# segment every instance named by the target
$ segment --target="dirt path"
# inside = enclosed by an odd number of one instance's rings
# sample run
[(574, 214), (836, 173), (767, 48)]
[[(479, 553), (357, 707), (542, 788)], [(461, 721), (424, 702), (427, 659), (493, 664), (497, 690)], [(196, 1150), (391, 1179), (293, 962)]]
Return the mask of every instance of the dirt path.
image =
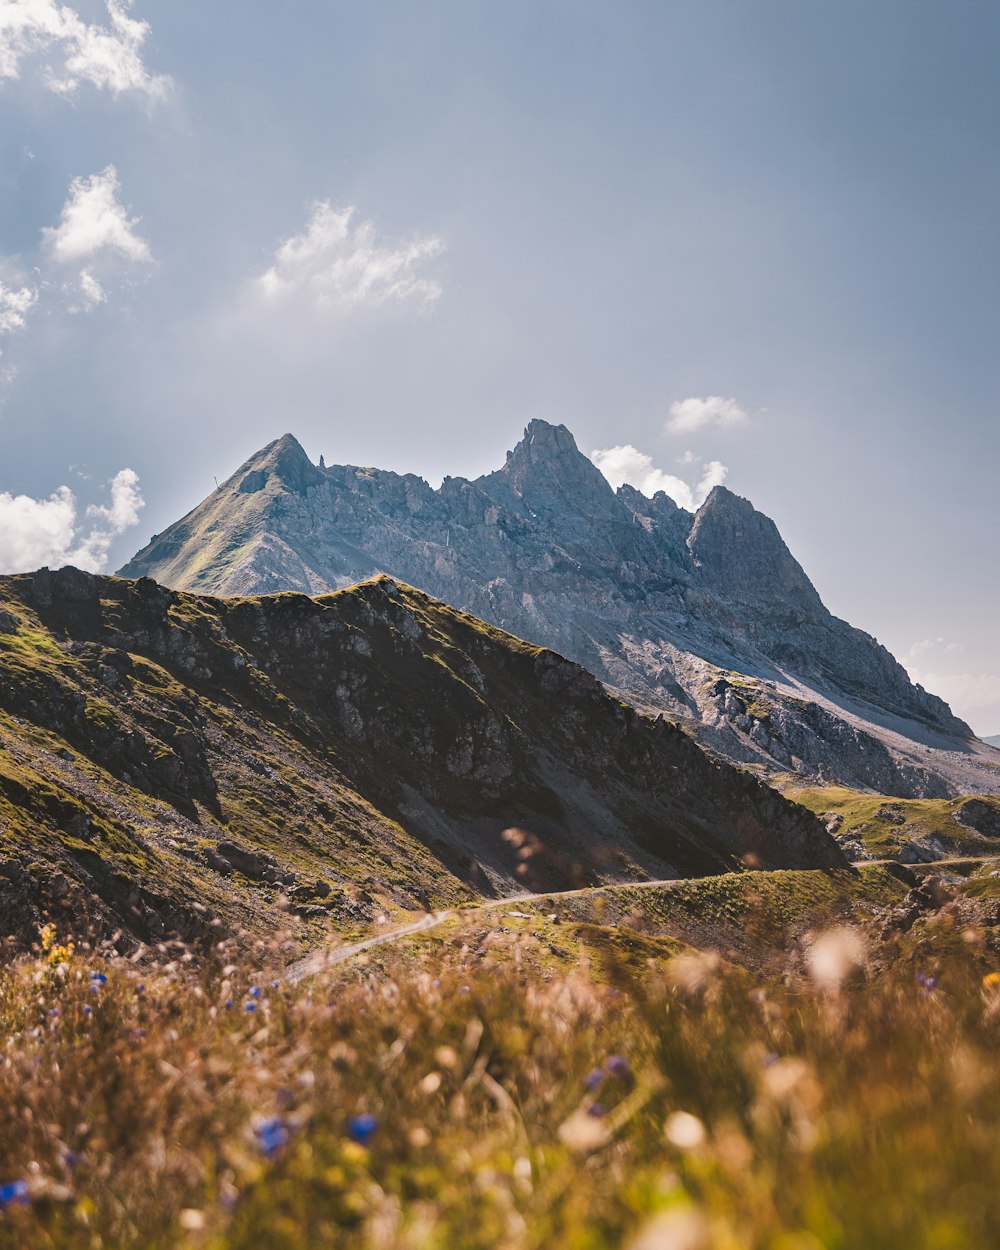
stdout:
[[(437, 927), (453, 913), (442, 911), (428, 914), (415, 922), (389, 930), (358, 942), (325, 950), (299, 960), (290, 965), (285, 975), (287, 981), (294, 984), (346, 960), (367, 949), (394, 942), (402, 938)], [(691, 879), (671, 879), (613, 883), (564, 891), (552, 891), (479, 901), (477, 910), (510, 909), (520, 905), (540, 902), (549, 899), (554, 901), (581, 896), (604, 890), (636, 890), (677, 887), (689, 883)], [(937, 861), (927, 864), (906, 865), (911, 868), (930, 868), (957, 863), (985, 862), (996, 857), (964, 857), (958, 859)], [(851, 867), (884, 866), (899, 862), (887, 859), (881, 860), (858, 861)]]
[(451, 914), (446, 911), (428, 914), (417, 921), (376, 935), (356, 943), (325, 950), (297, 961), (290, 965), (285, 974), (285, 981), (294, 984), (329, 967), (340, 963), (369, 948), (390, 943), (407, 936), (434, 928)]

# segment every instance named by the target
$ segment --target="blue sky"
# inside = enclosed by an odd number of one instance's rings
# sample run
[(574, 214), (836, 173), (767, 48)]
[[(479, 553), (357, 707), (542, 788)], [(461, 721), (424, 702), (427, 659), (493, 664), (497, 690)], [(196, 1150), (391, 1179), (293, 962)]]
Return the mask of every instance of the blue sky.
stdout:
[(467, 477), (496, 466), (532, 417), (565, 422), (611, 473), (689, 493), (720, 477), (774, 518), (833, 611), (875, 634), (982, 733), (1000, 732), (996, 355), (1000, 201), (998, 7), (983, 0), (804, 3), (799, 0), (574, 0), (247, 4), (136, 0), (134, 5), (0, 0), (0, 564), (9, 569), (61, 555), (112, 568), (194, 503), (256, 447), (291, 429), (316, 458)]

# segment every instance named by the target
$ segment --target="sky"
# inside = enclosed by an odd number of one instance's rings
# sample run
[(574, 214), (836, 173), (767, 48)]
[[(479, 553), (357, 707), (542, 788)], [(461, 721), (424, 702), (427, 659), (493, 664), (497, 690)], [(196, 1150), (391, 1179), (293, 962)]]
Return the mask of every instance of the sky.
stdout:
[(720, 480), (772, 517), (832, 611), (874, 635), (983, 734), (1000, 733), (998, 311), (1000, 188), (1000, 7), (991, 0), (841, 0), (835, 6), (780, 0), (392, 0), (373, 3), (155, 0), (0, 0), (0, 570), (67, 562), (111, 570), (201, 499), (255, 449), (291, 430), (315, 459), (469, 478), (498, 466), (533, 417), (565, 423), (612, 481), (668, 491), (691, 508)]

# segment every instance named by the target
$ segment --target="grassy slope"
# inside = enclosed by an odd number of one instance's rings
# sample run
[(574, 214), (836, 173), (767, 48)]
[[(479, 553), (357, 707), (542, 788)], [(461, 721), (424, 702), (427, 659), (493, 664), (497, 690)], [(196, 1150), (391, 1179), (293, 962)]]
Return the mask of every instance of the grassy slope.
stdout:
[[(346, 930), (372, 920), (377, 912), (453, 903), (480, 891), (513, 890), (520, 880), (545, 888), (620, 879), (702, 874), (731, 867), (744, 847), (785, 862), (824, 862), (837, 854), (809, 816), (752, 780), (713, 765), (681, 733), (638, 716), (574, 665), (386, 579), (315, 600), (293, 594), (223, 601), (170, 592), (149, 583), (89, 578), (72, 570), (46, 578), (14, 577), (0, 584), (0, 746), (0, 885), (12, 929), (25, 932), (41, 909), (87, 910), (96, 897), (111, 907), (110, 921), (149, 939), (175, 928), (192, 936), (215, 918), (263, 932), (283, 923), (282, 898), (288, 894), (317, 938), (329, 922)], [(215, 856), (221, 839), (261, 857), (262, 871), (222, 871)], [(511, 825), (529, 831), (517, 845), (499, 837)], [(42, 891), (29, 907), (30, 882)]]
[[(967, 801), (967, 797), (952, 799), (897, 799), (833, 786), (793, 787), (782, 788), (786, 796), (822, 817), (841, 816), (843, 821), (836, 827), (836, 835), (856, 838), (867, 850), (880, 857), (892, 856), (910, 839), (937, 838), (957, 856), (987, 853), (996, 847), (996, 842), (983, 837), (957, 820), (956, 815)], [(986, 798), (980, 800), (1000, 812), (1000, 799)]]
[(383, 946), (300, 987), (282, 986), (265, 948), (222, 946), (206, 964), (176, 961), (142, 968), (90, 954), (26, 959), (0, 975), (0, 1116), (19, 1129), (0, 1138), (0, 1182), (24, 1184), (24, 1202), (0, 1212), (0, 1247), (71, 1250), (290, 1250), (335, 1244), (349, 1250), (650, 1250), (666, 1246), (698, 1250), (941, 1250), (991, 1246), (1000, 1223), (1000, 1003), (994, 935), (943, 915), (877, 952), (835, 931), (811, 981), (797, 946), (772, 976), (759, 976), (652, 936), (570, 920), (556, 925), (486, 909), (396, 950)]

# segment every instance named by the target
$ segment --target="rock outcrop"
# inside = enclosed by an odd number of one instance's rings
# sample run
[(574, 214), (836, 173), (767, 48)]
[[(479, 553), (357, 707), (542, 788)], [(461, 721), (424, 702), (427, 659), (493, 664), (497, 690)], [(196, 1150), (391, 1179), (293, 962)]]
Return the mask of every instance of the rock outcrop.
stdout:
[(290, 590), (322, 594), (384, 571), (530, 641), (553, 648), (580, 663), (636, 704), (685, 722), (717, 756), (769, 774), (786, 773), (909, 797), (1000, 791), (1000, 755), (981, 744), (941, 699), (921, 689), (878, 641), (830, 614), (771, 520), (719, 485), (693, 517), (662, 492), (649, 499), (627, 485), (615, 492), (563, 427), (534, 420), (502, 469), (474, 481), (448, 477), (437, 491), (417, 476), (349, 466), (314, 466), (290, 434), (249, 459), (219, 490), (153, 541), (120, 571), (126, 576), (148, 576), (173, 587), (226, 596)]

